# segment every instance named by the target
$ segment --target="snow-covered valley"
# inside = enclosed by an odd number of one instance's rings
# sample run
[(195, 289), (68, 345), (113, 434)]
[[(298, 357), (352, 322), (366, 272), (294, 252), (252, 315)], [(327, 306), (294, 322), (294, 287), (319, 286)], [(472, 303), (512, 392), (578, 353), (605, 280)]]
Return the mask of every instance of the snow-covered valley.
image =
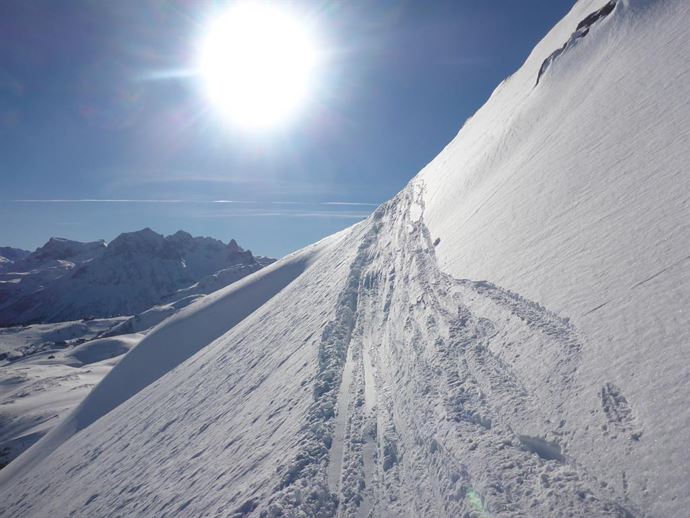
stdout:
[[(122, 351), (136, 344), (86, 397), (36, 444), (0, 472), (0, 513), (4, 516), (594, 516), (685, 516), (690, 506), (690, 410), (690, 255), (690, 4), (684, 0), (581, 0), (535, 49), (522, 68), (506, 80), (448, 146), (397, 195), (366, 220), (288, 256), (214, 292), (116, 324), (130, 344), (107, 344)], [(87, 342), (60, 357), (88, 370), (111, 361)], [(149, 318), (158, 325), (140, 334)]]

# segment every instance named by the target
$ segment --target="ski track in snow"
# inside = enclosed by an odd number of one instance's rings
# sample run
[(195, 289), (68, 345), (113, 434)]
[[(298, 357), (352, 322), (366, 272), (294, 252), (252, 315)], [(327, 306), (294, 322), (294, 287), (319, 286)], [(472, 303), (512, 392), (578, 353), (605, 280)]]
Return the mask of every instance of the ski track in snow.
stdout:
[[(567, 401), (581, 390), (575, 381), (581, 344), (572, 324), (538, 305), (486, 282), (453, 279), (437, 269), (432, 242), (419, 211), (410, 207), (423, 207), (419, 181), (375, 213), (351, 267), (348, 283), (340, 298), (345, 316), (331, 327), (343, 326), (332, 362), (326, 364), (331, 382), (326, 391), (318, 381), (314, 405), (335, 410), (310, 419), (308, 429), (326, 430), (327, 437), (312, 438), (307, 449), (314, 452), (313, 441), (319, 440), (331, 447), (316, 456), (298, 455), (302, 477), (292, 477), (263, 512), (268, 515), (306, 515), (326, 516), (335, 511), (338, 516), (421, 515), (473, 516), (526, 515), (636, 516), (634, 503), (568, 455), (567, 442), (574, 432), (567, 419)], [(324, 333), (321, 350), (333, 351), (332, 334)], [(322, 497), (295, 499), (295, 488)], [(529, 377), (520, 377), (517, 372), (530, 372)], [(608, 420), (614, 411), (604, 409)], [(333, 368), (340, 371), (331, 379)]]

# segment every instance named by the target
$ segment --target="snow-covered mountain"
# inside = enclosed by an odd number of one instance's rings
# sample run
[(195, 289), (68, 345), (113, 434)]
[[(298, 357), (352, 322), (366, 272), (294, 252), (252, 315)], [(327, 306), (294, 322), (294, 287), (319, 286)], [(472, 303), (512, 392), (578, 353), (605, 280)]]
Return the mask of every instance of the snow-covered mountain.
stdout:
[(365, 221), (287, 257), (181, 309), (143, 338), (63, 422), (0, 473), (0, 514), (6, 516), (224, 515), (228, 516), (684, 516), (690, 507), (690, 411), (687, 405), (690, 388), (690, 173), (690, 4), (685, 0), (581, 0), (533, 51), (521, 69), (504, 81), (452, 142), (405, 189)]
[[(2, 276), (5, 288), (0, 291), (0, 323), (55, 322), (87, 318), (137, 314), (160, 302), (165, 298), (177, 298), (177, 290), (188, 289), (222, 270), (229, 270), (235, 276), (224, 274), (229, 283), (262, 267), (263, 263), (237, 245), (234, 240), (227, 244), (211, 238), (193, 237), (184, 231), (165, 237), (147, 228), (138, 232), (123, 233), (106, 246), (105, 242), (85, 243), (53, 238), (45, 245), (18, 262)], [(219, 282), (208, 289), (221, 287)]]
[[(85, 243), (59, 238), (51, 238), (46, 244), (31, 253), (15, 255), (16, 259), (10, 262), (5, 262), (4, 268), (0, 269), (0, 313), (6, 307), (26, 296), (41, 290), (57, 279), (68, 274), (75, 268), (99, 255), (105, 249), (105, 241)], [(8, 321), (0, 319), (0, 323), (8, 323)]]
[(68, 261), (76, 266), (92, 259), (102, 252), (106, 248), (106, 243), (102, 240), (91, 242), (81, 242), (55, 237), (50, 239), (46, 244), (26, 256), (20, 261), (15, 263), (13, 267), (18, 271), (26, 271), (45, 268), (60, 264), (59, 261)]

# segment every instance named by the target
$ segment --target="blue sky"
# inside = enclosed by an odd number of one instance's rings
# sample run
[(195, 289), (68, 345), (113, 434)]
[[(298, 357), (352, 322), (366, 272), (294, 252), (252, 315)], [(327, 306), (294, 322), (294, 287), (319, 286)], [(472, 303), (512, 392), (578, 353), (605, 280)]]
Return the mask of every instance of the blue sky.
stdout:
[(236, 238), (241, 245), (263, 255), (280, 256), (352, 224), (366, 216), (378, 204), (394, 195), (453, 138), (465, 120), (483, 104), (498, 83), (519, 67), (535, 44), (572, 7), (572, 0), (353, 1), (349, 2), (300, 1), (297, 7), (315, 23), (328, 58), (320, 68), (317, 88), (299, 116), (284, 128), (260, 133), (229, 127), (210, 109), (197, 76), (176, 72), (193, 68), (197, 43), (208, 18), (221, 2), (122, 0), (116, 2), (9, 0), (0, 5), (0, 177), (0, 244), (34, 249), (53, 235), (81, 240), (111, 239), (121, 232), (150, 227), (166, 235), (180, 229), (224, 239)]

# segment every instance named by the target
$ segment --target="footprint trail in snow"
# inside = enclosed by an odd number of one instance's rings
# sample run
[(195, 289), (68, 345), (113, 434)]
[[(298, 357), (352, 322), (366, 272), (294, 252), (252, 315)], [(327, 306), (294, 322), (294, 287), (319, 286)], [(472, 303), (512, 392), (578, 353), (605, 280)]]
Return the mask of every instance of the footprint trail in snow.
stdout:
[(417, 181), (377, 211), (367, 223), (346, 284), (338, 299), (337, 317), (325, 327), (320, 346), (320, 370), (315, 382), (314, 399), (297, 460), (285, 470), (288, 475), (265, 509), (266, 514), (302, 512), (326, 516), (435, 515), (462, 516), (541, 515), (636, 516), (635, 505), (611, 485), (598, 479), (569, 455), (568, 444), (575, 434), (575, 423), (569, 419), (569, 402), (581, 390), (576, 380), (581, 344), (573, 325), (539, 305), (484, 281), (456, 280), (441, 272), (436, 265), (433, 240), (423, 222), (422, 183)]

